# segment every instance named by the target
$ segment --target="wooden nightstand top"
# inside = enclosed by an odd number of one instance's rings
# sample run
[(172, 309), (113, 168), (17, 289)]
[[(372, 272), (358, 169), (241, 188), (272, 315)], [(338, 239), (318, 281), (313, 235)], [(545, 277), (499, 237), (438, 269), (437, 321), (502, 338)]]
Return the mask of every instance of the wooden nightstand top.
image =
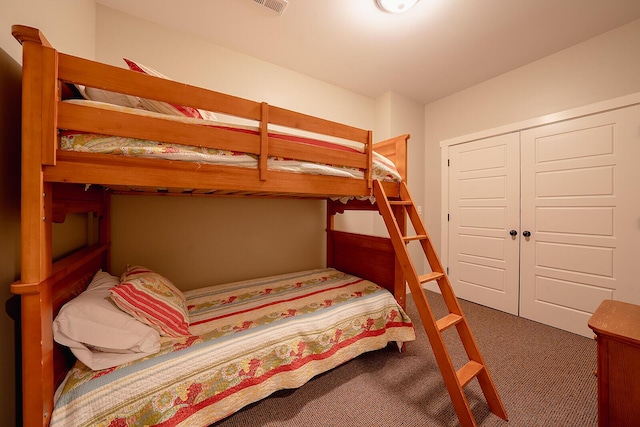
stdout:
[(627, 342), (632, 345), (640, 346), (640, 306), (624, 302), (611, 300), (604, 300), (588, 321), (588, 325), (596, 334), (609, 336)]

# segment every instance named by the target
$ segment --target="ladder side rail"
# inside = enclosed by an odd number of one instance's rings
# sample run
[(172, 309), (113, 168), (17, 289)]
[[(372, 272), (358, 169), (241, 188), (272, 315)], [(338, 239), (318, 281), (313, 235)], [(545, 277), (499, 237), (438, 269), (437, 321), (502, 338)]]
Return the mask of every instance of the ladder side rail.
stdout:
[[(469, 360), (479, 363), (484, 367), (477, 375), (480, 386), (491, 411), (502, 418), (506, 419), (507, 415), (496, 389), (478, 345), (470, 329), (468, 321), (464, 314), (447, 275), (436, 280), (444, 301), (450, 313), (458, 314), (463, 320), (455, 325), (461, 342)], [(439, 256), (432, 246), (428, 232), (421, 218), (418, 214), (406, 184), (402, 182), (400, 191), (402, 200), (411, 201), (407, 212), (417, 234), (427, 235), (427, 239), (420, 241), (432, 271), (444, 272)]]
[[(403, 310), (406, 310), (406, 282), (404, 270), (397, 254), (395, 257), (395, 266), (394, 293)], [(407, 229), (406, 215), (404, 215), (404, 209), (395, 207), (394, 214), (399, 229), (402, 235), (406, 235)], [(396, 252), (394, 247), (394, 252)]]
[(467, 399), (463, 392), (461, 384), (441, 334), (436, 327), (436, 320), (426, 298), (413, 263), (410, 258), (407, 248), (397, 222), (382, 186), (376, 181), (374, 185), (374, 193), (378, 206), (388, 230), (397, 256), (402, 266), (419, 314), (447, 389), (462, 427), (477, 427)]

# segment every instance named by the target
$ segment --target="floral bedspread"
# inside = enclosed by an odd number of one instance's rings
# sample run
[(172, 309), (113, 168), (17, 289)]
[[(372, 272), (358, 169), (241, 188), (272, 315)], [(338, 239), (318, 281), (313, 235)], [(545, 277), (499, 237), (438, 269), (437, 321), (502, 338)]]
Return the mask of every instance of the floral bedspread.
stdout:
[(365, 352), (382, 348), (390, 342), (404, 342), (416, 339), (412, 323), (389, 292), (368, 281), (331, 269), (322, 269), (209, 287), (185, 292), (189, 308), (191, 336), (176, 339), (165, 338), (158, 354), (103, 371), (92, 371), (78, 361), (59, 390), (50, 426), (72, 425), (77, 426), (208, 425), (280, 389), (299, 387), (316, 375), (333, 368)]

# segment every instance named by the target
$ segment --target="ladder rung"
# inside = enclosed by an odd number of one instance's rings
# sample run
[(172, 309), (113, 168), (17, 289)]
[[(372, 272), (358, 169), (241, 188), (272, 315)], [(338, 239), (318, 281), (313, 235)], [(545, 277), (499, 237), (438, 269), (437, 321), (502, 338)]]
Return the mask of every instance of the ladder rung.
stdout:
[(457, 371), (458, 380), (463, 388), (467, 384), (480, 373), (481, 373), (484, 368), (482, 364), (474, 361), (469, 361)]
[(441, 332), (454, 325), (458, 323), (463, 320), (462, 316), (452, 313), (440, 319), (436, 322), (436, 325), (439, 331)]
[(405, 206), (412, 205), (412, 203), (411, 201), (399, 200), (395, 201), (390, 200), (389, 203), (391, 205), (403, 205)]
[(443, 277), (445, 273), (437, 272), (433, 272), (423, 275), (421, 275), (418, 277), (420, 285), (431, 281), (437, 280)]
[(413, 236), (404, 236), (403, 239), (406, 242), (418, 240), (425, 240), (429, 237), (426, 235), (417, 235)]

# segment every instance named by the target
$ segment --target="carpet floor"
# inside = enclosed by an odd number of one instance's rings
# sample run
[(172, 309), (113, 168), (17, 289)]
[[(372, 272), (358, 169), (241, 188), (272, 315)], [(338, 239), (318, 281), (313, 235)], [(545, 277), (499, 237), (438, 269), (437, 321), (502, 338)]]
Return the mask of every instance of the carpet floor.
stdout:
[[(313, 379), (298, 389), (278, 392), (213, 425), (212, 427), (324, 427), (341, 426), (362, 427), (437, 426), (447, 427), (459, 425), (458, 421), (412, 299), (408, 298), (407, 311), (414, 322), (418, 336), (417, 341), (409, 343), (401, 354), (395, 346), (365, 354)], [(594, 371), (596, 364), (596, 344), (593, 340), (462, 300), (462, 306), (509, 416), (509, 423), (490, 413), (476, 379), (464, 389), (479, 427), (597, 427), (597, 381)], [(445, 332), (445, 337), (454, 365), (461, 367), (467, 360), (455, 330)], [(447, 313), (439, 294), (426, 292), (437, 319)]]

